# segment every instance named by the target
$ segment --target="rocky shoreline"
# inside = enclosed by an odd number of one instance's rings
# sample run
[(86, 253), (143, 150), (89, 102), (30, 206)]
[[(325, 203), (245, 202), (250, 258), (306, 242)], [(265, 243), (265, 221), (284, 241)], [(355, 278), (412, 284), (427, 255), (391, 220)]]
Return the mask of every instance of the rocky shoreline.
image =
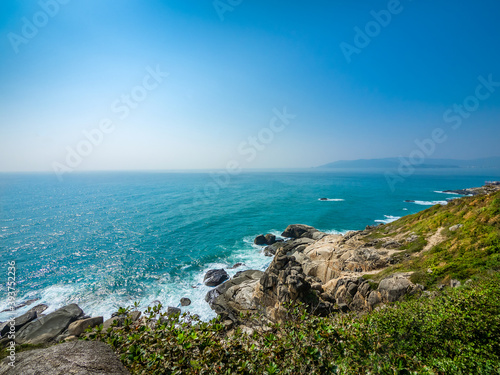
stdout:
[[(365, 230), (349, 232), (343, 235), (324, 233), (311, 226), (300, 224), (288, 225), (279, 238), (271, 234), (263, 234), (255, 237), (255, 244), (262, 247), (264, 255), (274, 257), (266, 271), (254, 270), (239, 271), (231, 279), (224, 269), (210, 270), (205, 276), (204, 283), (212, 288), (204, 299), (220, 317), (229, 334), (237, 327), (249, 333), (266, 328), (267, 323), (279, 322), (286, 318), (286, 309), (289, 304), (302, 303), (310, 313), (321, 316), (349, 312), (364, 314), (414, 294), (429, 295), (424, 286), (411, 281), (411, 272), (390, 274), (375, 282), (366, 275), (376, 275), (389, 267), (402, 261), (407, 254), (404, 250), (420, 239), (414, 232), (403, 232), (388, 236), (372, 236), (379, 226), (368, 226)], [(26, 369), (34, 369), (38, 371), (68, 351), (74, 350), (82, 352), (79, 358), (73, 358), (72, 363), (83, 369), (93, 366), (105, 374), (127, 374), (128, 372), (118, 360), (114, 361), (109, 359), (109, 348), (93, 342), (77, 341), (86, 334), (85, 329), (102, 325), (103, 330), (121, 326), (126, 322), (139, 325), (145, 321), (139, 311), (120, 310), (112, 314), (111, 318), (104, 321), (103, 317), (90, 317), (76, 304), (67, 305), (47, 315), (42, 314), (49, 306), (38, 304), (22, 315), (0, 325), (0, 346), (3, 350), (11, 344), (13, 339), (10, 334), (15, 333), (15, 345), (35, 345), (46, 347), (58, 343), (64, 343), (53, 347), (20, 353), (16, 356), (16, 370), (8, 366), (6, 360), (0, 362), (0, 374), (28, 373)], [(467, 195), (488, 194), (500, 190), (500, 182), (491, 182), (482, 187), (445, 192)], [(440, 242), (440, 237), (438, 233), (425, 240), (434, 246)], [(177, 307), (166, 307), (167, 315), (182, 313), (181, 309)], [(459, 280), (448, 280), (448, 286), (455, 287), (461, 285)], [(180, 300), (180, 307), (188, 306), (191, 302), (187, 297)], [(446, 229), (452, 232), (460, 229), (459, 224)], [(108, 358), (95, 363), (90, 358)], [(34, 299), (15, 308), (35, 303)], [(259, 319), (249, 317), (258, 315)]]

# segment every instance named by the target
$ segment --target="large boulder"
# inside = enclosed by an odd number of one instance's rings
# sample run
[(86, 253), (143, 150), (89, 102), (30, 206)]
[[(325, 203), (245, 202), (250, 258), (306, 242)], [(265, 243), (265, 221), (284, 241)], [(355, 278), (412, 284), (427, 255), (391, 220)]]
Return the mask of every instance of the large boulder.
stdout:
[(293, 224), (288, 226), (282, 234), (283, 237), (291, 238), (295, 239), (302, 238), (309, 238), (315, 240), (319, 240), (327, 235), (326, 233), (322, 232), (311, 226), (306, 225), (302, 224)]
[(410, 293), (414, 286), (408, 279), (402, 276), (398, 275), (393, 275), (389, 277), (382, 280), (379, 285), (378, 288), (383, 302), (394, 302), (400, 300), (404, 296), (409, 293)]
[(70, 324), (68, 328), (68, 334), (71, 336), (79, 336), (88, 328), (92, 328), (97, 326), (101, 324), (103, 324), (103, 317), (101, 316), (99, 317), (95, 317), (86, 319), (78, 320)]
[(254, 244), (261, 246), (267, 245), (271, 245), (277, 242), (276, 237), (275, 235), (269, 233), (265, 235), (261, 235), (263, 234), (257, 236), (254, 241)]
[(100, 374), (113, 375), (130, 375), (129, 371), (125, 368), (109, 346), (101, 342), (95, 341), (76, 341), (55, 345), (45, 349), (40, 349), (16, 353), (15, 362), (15, 367), (9, 366), (10, 358), (5, 358), (0, 364), (0, 374), (11, 375), (36, 375), (40, 374), (61, 375), (96, 375)]
[(205, 299), (213, 310), (224, 318), (234, 321), (238, 321), (240, 317), (240, 313), (255, 312), (257, 308), (254, 302), (254, 292), (257, 285), (264, 272), (256, 270), (247, 270), (240, 273), (228, 281), (207, 293)]
[(2, 337), (10, 331), (15, 330), (15, 332), (17, 332), (24, 326), (37, 318), (37, 313), (36, 311), (32, 311), (30, 310), (24, 314), (14, 319), (14, 324), (12, 324), (8, 321), (2, 324), (1, 327), (0, 336), (3, 336)]
[(205, 274), (204, 281), (205, 285), (213, 287), (219, 285), (225, 281), (229, 279), (229, 275), (227, 273), (224, 269), (212, 269), (214, 270), (210, 270)]
[(37, 320), (31, 322), (27, 324), (18, 331), (15, 339), (18, 344), (23, 344), (27, 343), (32, 344), (38, 344), (51, 342), (55, 340), (62, 332), (66, 330), (71, 323), (84, 315), (83, 311), (75, 304), (70, 304), (51, 313)]

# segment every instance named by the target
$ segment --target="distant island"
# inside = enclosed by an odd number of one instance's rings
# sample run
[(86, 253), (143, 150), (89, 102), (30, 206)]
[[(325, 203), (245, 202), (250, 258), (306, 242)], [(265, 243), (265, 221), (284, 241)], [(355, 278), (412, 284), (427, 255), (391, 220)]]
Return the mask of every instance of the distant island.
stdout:
[[(414, 165), (415, 168), (423, 169), (430, 168), (500, 168), (500, 157), (491, 157), (489, 158), (482, 158), (469, 160), (449, 159), (426, 159), (424, 163), (418, 165)], [(319, 166), (318, 168), (385, 168), (387, 169), (398, 168), (401, 162), (400, 158), (392, 158), (368, 159), (346, 160), (341, 160)]]

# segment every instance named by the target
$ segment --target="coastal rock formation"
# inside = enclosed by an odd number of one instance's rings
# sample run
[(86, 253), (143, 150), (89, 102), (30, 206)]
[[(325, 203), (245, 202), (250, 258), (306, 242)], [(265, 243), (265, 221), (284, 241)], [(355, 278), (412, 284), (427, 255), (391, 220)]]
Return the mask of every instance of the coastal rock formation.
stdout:
[(24, 343), (35, 344), (46, 343), (55, 341), (68, 327), (71, 323), (80, 318), (84, 315), (83, 311), (75, 304), (70, 304), (51, 313), (37, 320), (31, 322), (27, 324), (18, 331), (15, 339), (18, 344), (26, 344)]
[(113, 375), (129, 375), (129, 371), (125, 368), (109, 346), (101, 342), (95, 341), (75, 341), (73, 342), (60, 344), (44, 349), (39, 349), (17, 353), (14, 367), (8, 365), (10, 360), (7, 358), (0, 362), (0, 373), (7, 375), (34, 375), (38, 374), (65, 375), (71, 374), (76, 375), (96, 375), (100, 374)]
[(183, 307), (191, 305), (191, 300), (189, 298), (185, 298), (185, 297), (180, 299), (181, 306), (183, 306)]
[(205, 299), (216, 313), (224, 318), (227, 318), (233, 321), (239, 321), (240, 312), (246, 313), (257, 312), (257, 307), (254, 301), (254, 292), (256, 287), (264, 272), (256, 270), (243, 271), (223, 284), (208, 292)]
[[(24, 314), (14, 319), (13, 329), (17, 332), (24, 326), (37, 318), (37, 312), (35, 311), (29, 311)], [(1, 324), (0, 329), (0, 337), (2, 337), (12, 330), (12, 326), (8, 321)]]
[(271, 245), (277, 242), (276, 237), (275, 235), (269, 233), (265, 235), (260, 235), (255, 238), (254, 243), (255, 244), (260, 246), (267, 245)]
[(500, 190), (500, 181), (487, 181), (484, 186), (471, 188), (451, 190), (446, 190), (442, 192), (446, 193), (462, 195), (473, 195), (471, 196), (489, 194), (497, 191)]
[(212, 269), (214, 270), (210, 270), (205, 274), (204, 281), (205, 285), (210, 286), (217, 286), (229, 279), (229, 275), (227, 273), (224, 269)]
[(284, 306), (292, 302), (303, 302), (311, 312), (320, 315), (341, 311), (370, 311), (380, 304), (393, 302), (402, 299), (405, 295), (414, 293), (422, 289), (409, 281), (409, 275), (394, 275), (385, 279), (378, 285), (364, 279), (362, 275), (379, 271), (397, 262), (397, 255), (401, 252), (400, 247), (409, 240), (414, 241), (412, 237), (379, 238), (367, 242), (366, 237), (373, 228), (362, 231), (349, 232), (344, 235), (330, 235), (319, 231), (311, 226), (298, 224), (288, 226), (282, 235), (290, 240), (265, 247), (266, 255), (275, 255), (273, 260), (265, 272), (255, 271), (245, 271), (208, 293), (205, 299), (215, 311), (224, 318), (237, 323), (241, 312), (258, 312), (271, 321), (278, 321), (283, 318)]
[(319, 240), (328, 234), (322, 232), (311, 226), (300, 224), (294, 224), (288, 226), (282, 234), (283, 238), (284, 237), (295, 239), (302, 238), (307, 238), (315, 240)]

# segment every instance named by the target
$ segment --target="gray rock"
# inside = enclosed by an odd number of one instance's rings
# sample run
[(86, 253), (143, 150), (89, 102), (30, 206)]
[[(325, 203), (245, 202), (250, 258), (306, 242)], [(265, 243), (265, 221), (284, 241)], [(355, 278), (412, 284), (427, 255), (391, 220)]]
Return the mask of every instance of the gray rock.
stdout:
[(382, 302), (382, 299), (380, 293), (377, 291), (374, 290), (370, 292), (368, 296), (367, 301), (371, 308), (373, 309), (374, 307)]
[(237, 263), (236, 263), (231, 267), (228, 269), (235, 269), (242, 266), (246, 266), (244, 265), (246, 264), (239, 262)]
[(279, 249), (284, 247), (287, 244), (284, 242), (277, 242), (264, 248), (264, 255), (267, 256), (274, 256)]
[(18, 331), (16, 335), (16, 343), (21, 344), (27, 343), (34, 344), (47, 343), (52, 341), (68, 328), (69, 325), (83, 315), (83, 311), (75, 304), (70, 304), (51, 313), (37, 320), (31, 322), (27, 324)]
[(275, 243), (276, 243), (276, 236), (272, 234), (269, 234), (269, 233), (265, 235), (266, 243), (267, 245), (271, 245)]
[(210, 286), (217, 286), (229, 279), (229, 275), (227, 273), (224, 269), (212, 269), (214, 270), (210, 270), (205, 274), (204, 281), (205, 285)]
[(172, 307), (170, 305), (167, 309), (167, 315), (172, 315), (179, 314), (181, 313), (181, 309), (176, 307)]
[(101, 315), (100, 317), (88, 318), (89, 319), (78, 320), (70, 324), (68, 328), (68, 334), (71, 336), (80, 336), (87, 328), (91, 327), (95, 327), (101, 324), (103, 324), (103, 318)]
[(463, 224), (458, 224), (451, 226), (449, 229), (449, 231), (453, 231), (452, 232), (456, 231), (462, 227), (463, 227)]
[(15, 330), (13, 331), (17, 332), (24, 326), (37, 318), (37, 315), (36, 311), (29, 311), (24, 314), (14, 319), (14, 323), (13, 325), (8, 321), (2, 324), (2, 327), (0, 332), (0, 336), (2, 336), (2, 337), (10, 331)]
[(0, 374), (11, 375), (37, 375), (41, 374), (60, 375), (130, 375), (128, 371), (121, 363), (110, 347), (102, 342), (94, 341), (76, 341), (55, 345), (45, 349), (40, 349), (22, 352), (16, 354), (15, 363), (15, 367), (8, 366), (9, 358), (5, 358), (0, 364)]
[(293, 224), (288, 226), (282, 234), (283, 237), (291, 238), (295, 239), (302, 238), (308, 238), (312, 239), (314, 233), (319, 231), (315, 228), (311, 226), (300, 224)]
[(48, 309), (48, 305), (44, 304), (38, 304), (30, 309), (29, 312), (35, 312), (37, 313), (37, 317), (41, 317), (40, 316), (46, 309)]
[(267, 241), (264, 235), (258, 235), (254, 240), (254, 244), (258, 245), (259, 246), (266, 245), (267, 243)]
[(105, 333), (108, 329), (108, 328), (112, 327), (114, 322), (116, 327), (120, 327), (123, 326), (124, 321), (128, 318), (129, 319), (133, 322), (137, 321), (141, 315), (141, 311), (133, 311), (129, 313), (117, 315), (117, 313), (112, 314), (112, 317), (104, 322), (103, 325), (103, 330)]
[(401, 299), (401, 298), (412, 290), (414, 286), (409, 280), (404, 277), (397, 275), (393, 275), (393, 276), (383, 279), (378, 286), (383, 302), (394, 302)]
[(257, 270), (242, 271), (239, 275), (232, 278), (223, 284), (208, 292), (205, 299), (214, 311), (225, 318), (234, 321), (238, 321), (240, 316), (240, 312), (249, 312), (254, 310), (253, 299), (253, 295), (255, 287), (264, 273)]
[(180, 302), (182, 307), (187, 306), (189, 306), (191, 304), (191, 300), (188, 298), (181, 298)]
[(255, 244), (260, 246), (267, 245), (271, 245), (277, 242), (276, 237), (275, 235), (269, 233), (265, 235), (260, 235), (255, 238), (254, 242)]
[(459, 287), (461, 286), (461, 282), (458, 280), (453, 279), (451, 280), (450, 281), (450, 286), (453, 288)]

